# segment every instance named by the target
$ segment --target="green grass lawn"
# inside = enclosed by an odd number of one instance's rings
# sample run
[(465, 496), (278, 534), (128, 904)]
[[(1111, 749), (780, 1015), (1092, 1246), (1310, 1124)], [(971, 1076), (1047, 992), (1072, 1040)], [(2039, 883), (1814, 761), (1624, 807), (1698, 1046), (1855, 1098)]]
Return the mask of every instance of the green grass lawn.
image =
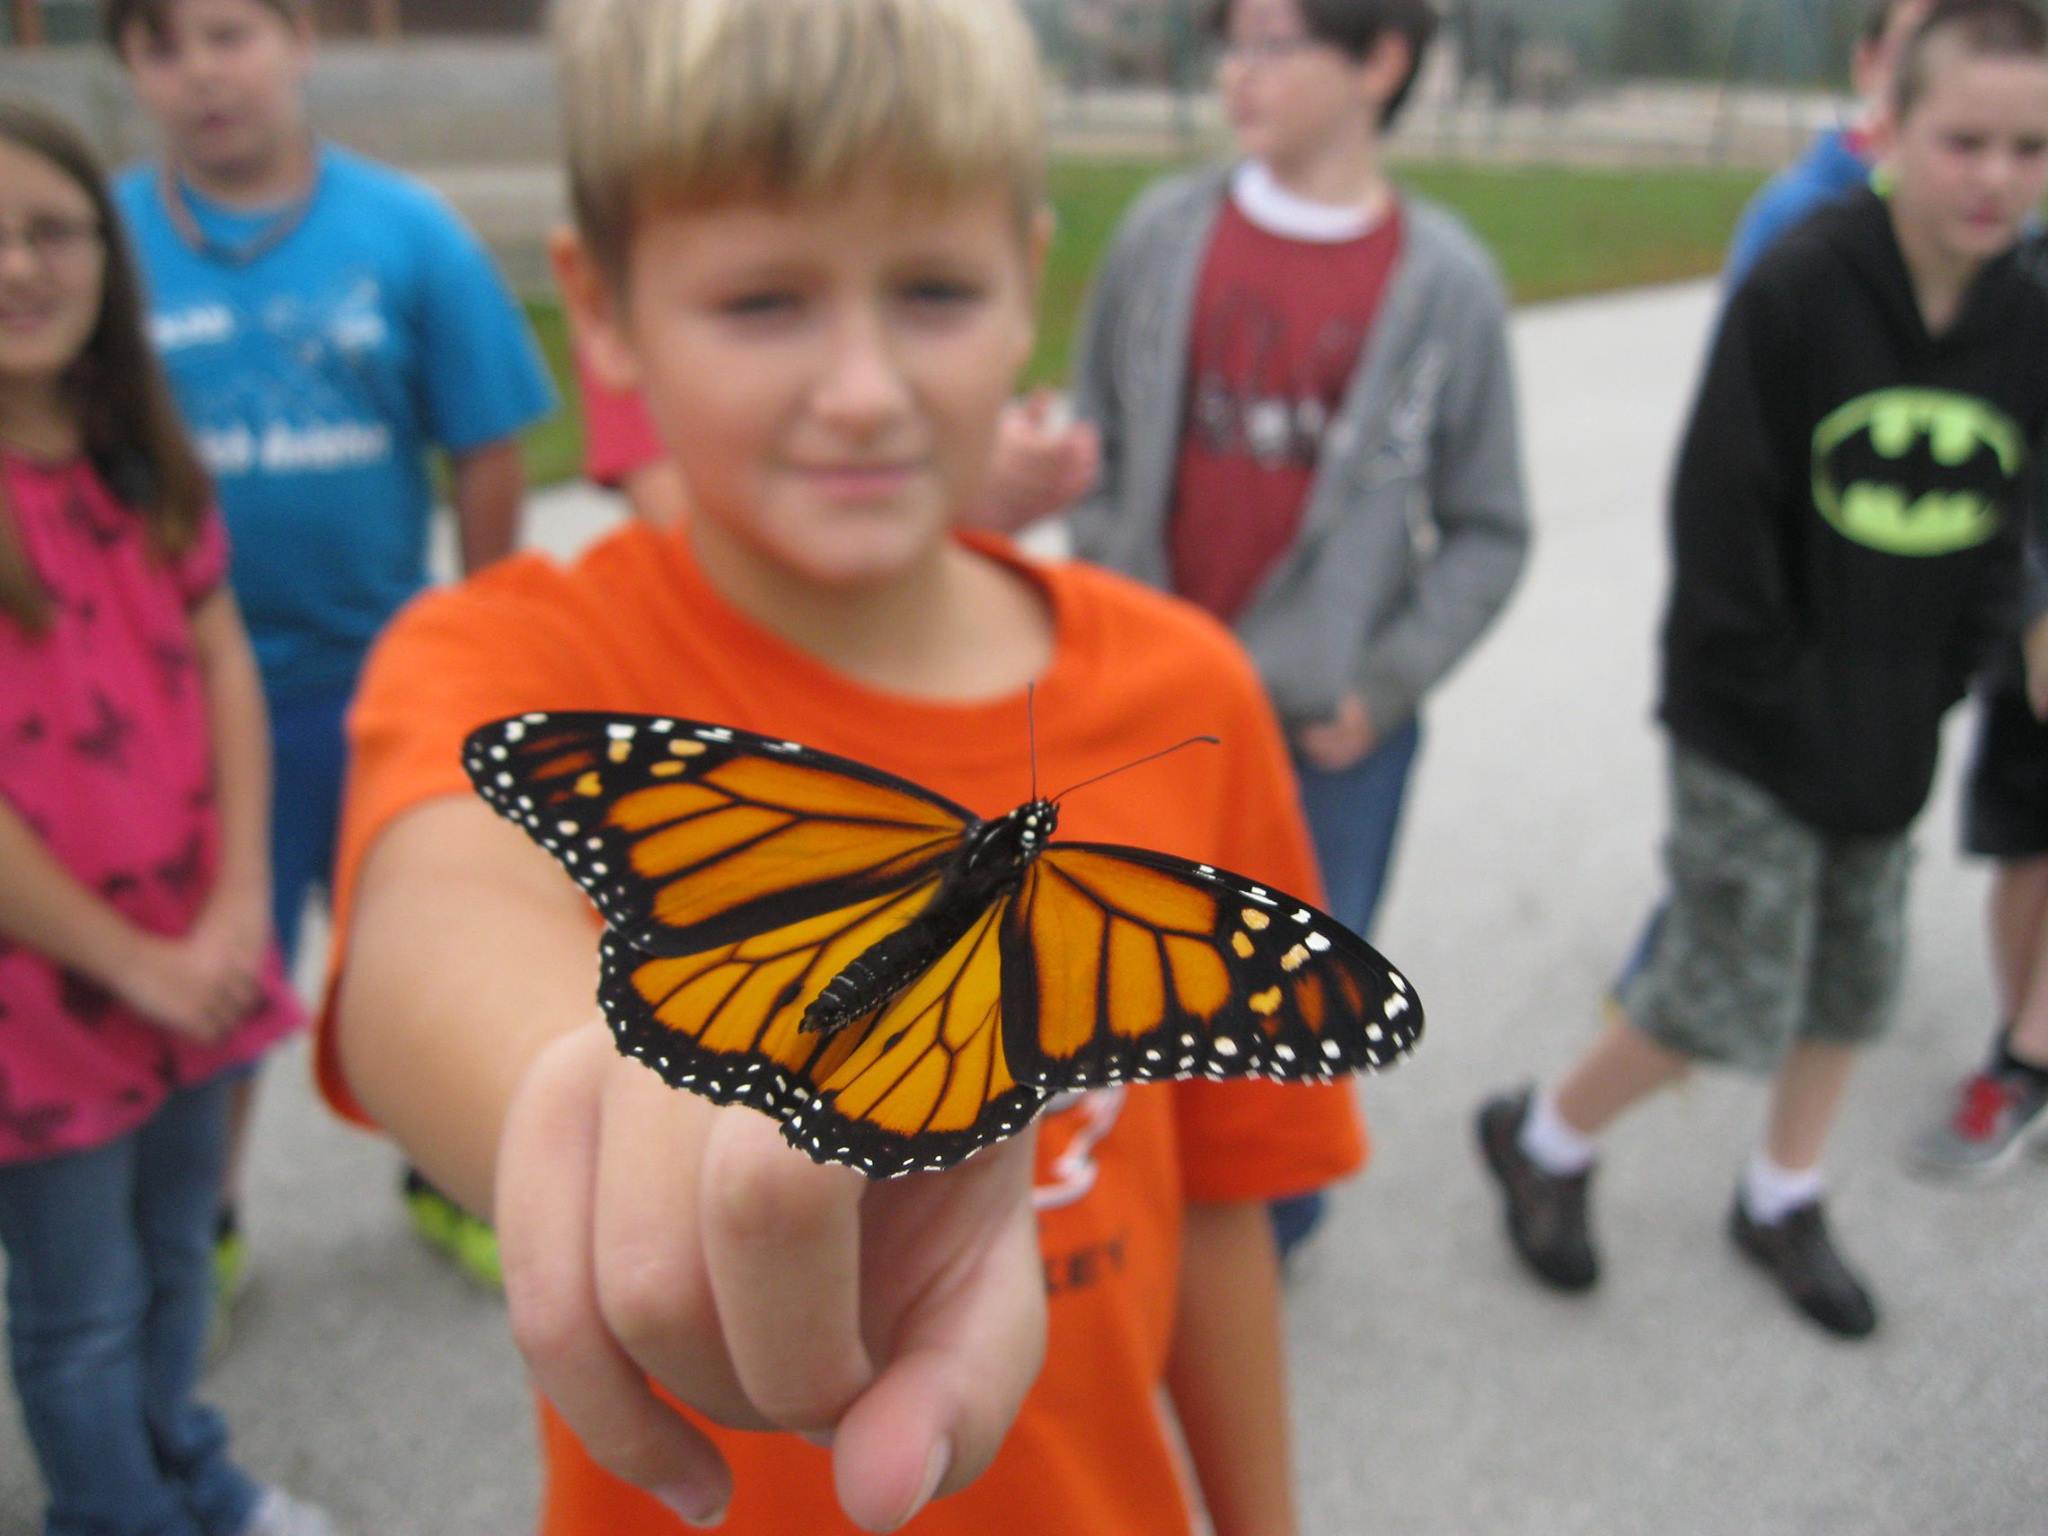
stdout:
[[(1515, 302), (1526, 303), (1705, 275), (1718, 269), (1739, 210), (1761, 178), (1755, 172), (1688, 169), (1612, 172), (1545, 167), (1507, 168), (1409, 163), (1399, 170), (1403, 184), (1457, 211), (1494, 252)], [(1069, 160), (1054, 165), (1050, 188), (1059, 223), (1045, 281), (1040, 342), (1025, 379), (1030, 384), (1063, 382), (1089, 280), (1120, 217), (1138, 190), (1169, 168), (1160, 162)], [(567, 328), (553, 298), (535, 297), (526, 306), (563, 395), (564, 409), (527, 436), (527, 465), (534, 485), (548, 484), (578, 474), (581, 418), (568, 368)]]

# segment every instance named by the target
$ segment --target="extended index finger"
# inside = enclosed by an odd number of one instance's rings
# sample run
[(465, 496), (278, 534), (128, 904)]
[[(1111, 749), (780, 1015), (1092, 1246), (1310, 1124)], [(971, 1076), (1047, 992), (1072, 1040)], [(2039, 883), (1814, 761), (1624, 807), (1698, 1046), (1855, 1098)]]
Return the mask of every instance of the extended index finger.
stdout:
[(860, 1216), (864, 1179), (849, 1169), (816, 1165), (783, 1141), (767, 1116), (741, 1112), (722, 1115), (705, 1154), (701, 1211), (705, 1256), (732, 1364), (753, 1407), (769, 1420), (795, 1432), (828, 1430), (872, 1379), (873, 1369), (860, 1332)]

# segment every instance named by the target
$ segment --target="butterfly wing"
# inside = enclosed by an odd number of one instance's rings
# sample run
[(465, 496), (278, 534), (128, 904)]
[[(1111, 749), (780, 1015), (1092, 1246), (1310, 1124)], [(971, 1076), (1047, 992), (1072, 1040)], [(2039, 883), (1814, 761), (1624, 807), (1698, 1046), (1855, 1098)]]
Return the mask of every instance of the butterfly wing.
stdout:
[(921, 886), (957, 852), (977, 820), (971, 812), (921, 787), (857, 762), (729, 727), (664, 717), (574, 712), (524, 715), (483, 725), (464, 743), (463, 764), (483, 799), (552, 852), (595, 902), (612, 929), (634, 948), (654, 954), (681, 955), (714, 948)]
[(1146, 850), (1106, 844), (1054, 843), (1033, 865), (1008, 912), (1003, 936), (1002, 983), (1009, 1059), (1021, 1077), (1048, 1091), (1126, 1081), (1259, 1075), (1281, 1080), (1319, 1080), (1359, 1069), (1375, 1070), (1411, 1050), (1422, 1032), (1422, 1010), (1410, 984), (1366, 942), (1311, 904), (1230, 872)]
[(1046, 1092), (1017, 1078), (1005, 1055), (1000, 936), (1009, 898), (995, 901), (943, 955), (872, 1015), (828, 1035), (799, 1029), (805, 1004), (849, 958), (906, 925), (929, 905), (935, 881), (695, 955), (666, 957), (641, 954), (610, 933), (604, 938), (601, 1001), (621, 1050), (653, 1067), (668, 1082), (722, 1104), (743, 1103), (778, 1117), (787, 1140), (818, 1162), (841, 1162), (875, 1178), (944, 1168), (1023, 1126), (1045, 1103)]

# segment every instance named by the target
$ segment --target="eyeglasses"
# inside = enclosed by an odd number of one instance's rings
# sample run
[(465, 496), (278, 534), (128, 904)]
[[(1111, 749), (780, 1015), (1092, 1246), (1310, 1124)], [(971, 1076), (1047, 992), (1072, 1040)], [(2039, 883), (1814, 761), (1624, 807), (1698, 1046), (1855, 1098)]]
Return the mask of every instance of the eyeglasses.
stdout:
[(1324, 40), (1308, 35), (1237, 40), (1226, 40), (1219, 46), (1220, 59), (1250, 66), (1263, 66), (1308, 51), (1328, 46)]
[(12, 246), (19, 244), (35, 264), (50, 271), (75, 269), (102, 249), (102, 225), (97, 218), (83, 217), (36, 216), (20, 224), (0, 223), (0, 258)]

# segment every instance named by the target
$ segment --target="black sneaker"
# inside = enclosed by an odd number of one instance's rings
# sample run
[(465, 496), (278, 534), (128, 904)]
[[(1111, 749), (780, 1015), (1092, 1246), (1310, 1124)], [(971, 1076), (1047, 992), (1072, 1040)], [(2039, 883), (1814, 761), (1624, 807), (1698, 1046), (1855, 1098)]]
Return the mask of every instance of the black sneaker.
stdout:
[(1586, 1201), (1592, 1169), (1570, 1176), (1550, 1175), (1529, 1159), (1519, 1146), (1519, 1133), (1528, 1113), (1533, 1090), (1525, 1088), (1515, 1095), (1498, 1095), (1482, 1105), (1477, 1118), (1477, 1135), (1485, 1161), (1503, 1190), (1507, 1229), (1516, 1252), (1537, 1276), (1560, 1291), (1578, 1292), (1591, 1288), (1598, 1278), (1598, 1263), (1590, 1238)]
[(1870, 1292), (1847, 1266), (1829, 1238), (1819, 1201), (1798, 1207), (1769, 1227), (1751, 1221), (1738, 1194), (1729, 1222), (1730, 1235), (1738, 1248), (1771, 1275), (1790, 1301), (1803, 1313), (1831, 1333), (1844, 1338), (1862, 1338), (1873, 1332), (1878, 1321)]

